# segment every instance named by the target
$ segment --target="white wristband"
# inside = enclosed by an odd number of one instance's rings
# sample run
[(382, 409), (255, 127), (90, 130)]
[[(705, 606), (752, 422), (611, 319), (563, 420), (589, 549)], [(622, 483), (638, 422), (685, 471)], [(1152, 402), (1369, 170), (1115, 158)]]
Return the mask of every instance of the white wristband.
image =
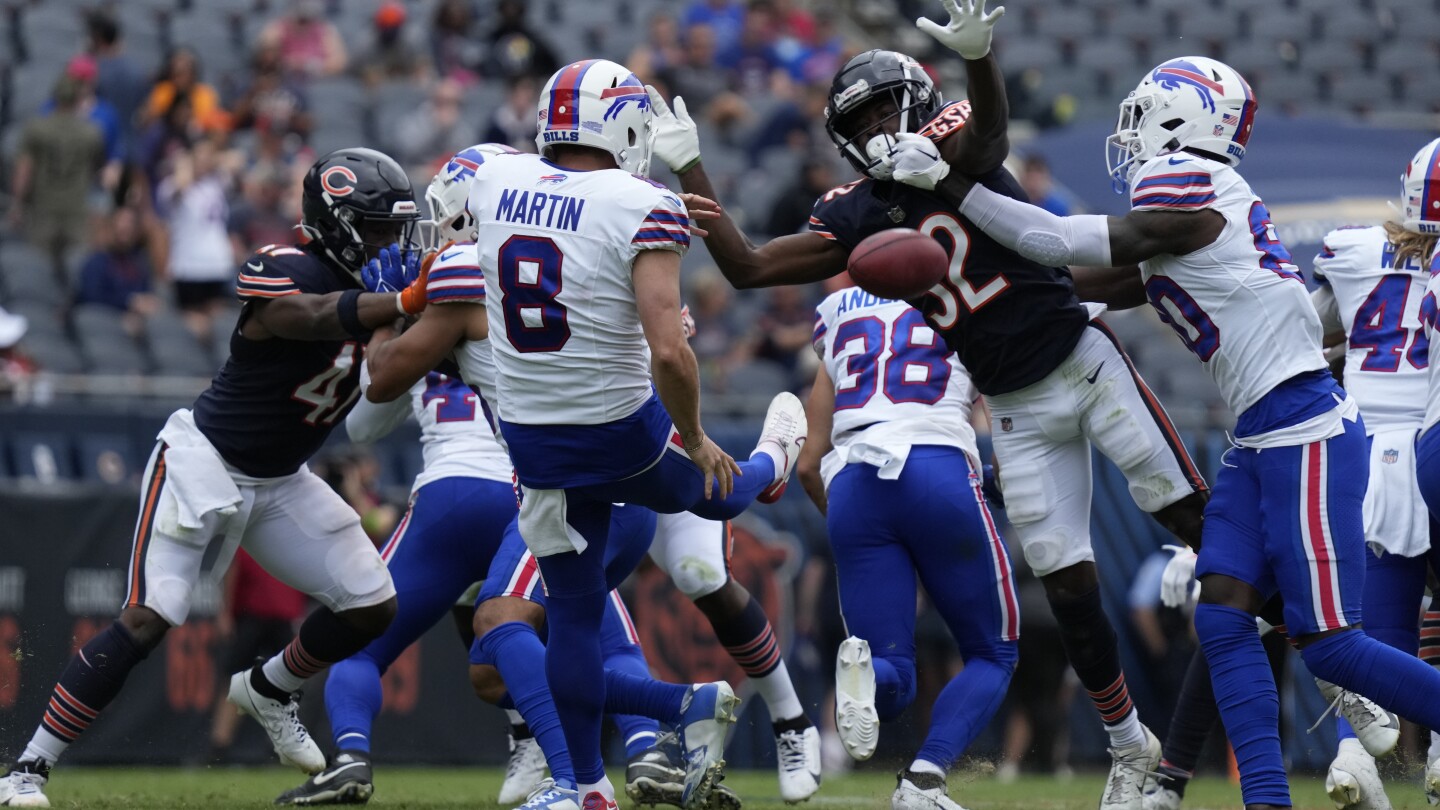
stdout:
[(1040, 208), (992, 191), (977, 183), (967, 195), (959, 209), (962, 214), (994, 240), (1033, 261), (1050, 266), (1076, 265), (1111, 267), (1111, 256), (1107, 217), (1100, 215), (1082, 215), (1059, 217)]
[(407, 313), (403, 304), (402, 292), (397, 292), (395, 296), (395, 305), (400, 316), (406, 317), (410, 314)]

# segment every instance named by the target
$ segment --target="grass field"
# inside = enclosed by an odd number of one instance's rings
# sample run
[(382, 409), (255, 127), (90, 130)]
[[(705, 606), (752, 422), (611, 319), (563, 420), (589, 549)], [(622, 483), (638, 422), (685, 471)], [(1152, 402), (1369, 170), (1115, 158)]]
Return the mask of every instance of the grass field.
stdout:
[[(278, 794), (300, 782), (297, 772), (275, 768), (245, 769), (223, 768), (195, 769), (58, 768), (49, 793), (54, 808), (124, 808), (132, 810), (155, 808), (193, 808), (200, 810), (266, 807)], [(377, 792), (370, 805), (389, 808), (497, 808), (494, 798), (503, 774), (497, 769), (424, 768), (384, 767), (377, 775)], [(1101, 792), (1102, 775), (1096, 774), (1065, 781), (1030, 776), (1013, 785), (1002, 785), (987, 776), (956, 774), (950, 778), (951, 796), (970, 810), (1004, 809), (1009, 810), (1092, 810)], [(895, 778), (880, 772), (829, 777), (818, 795), (800, 808), (887, 808)], [(774, 774), (766, 771), (744, 771), (731, 774), (725, 781), (743, 797), (746, 810), (780, 810), (786, 806), (778, 799)], [(1218, 779), (1201, 779), (1188, 790), (1185, 808), (1196, 810), (1240, 807), (1238, 788)], [(1320, 779), (1306, 777), (1291, 780), (1297, 810), (1332, 810)], [(1417, 784), (1396, 782), (1389, 786), (1394, 810), (1418, 810), (1428, 808)], [(617, 783), (622, 774), (612, 773)]]

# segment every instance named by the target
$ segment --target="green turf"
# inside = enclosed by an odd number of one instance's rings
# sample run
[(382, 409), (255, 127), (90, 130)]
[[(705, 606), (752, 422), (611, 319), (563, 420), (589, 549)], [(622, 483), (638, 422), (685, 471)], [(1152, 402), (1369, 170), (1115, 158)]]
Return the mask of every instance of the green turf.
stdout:
[[(194, 808), (201, 810), (266, 807), (276, 795), (300, 782), (297, 772), (275, 768), (139, 769), (125, 768), (58, 768), (49, 792), (54, 808)], [(496, 808), (494, 798), (503, 773), (495, 769), (450, 769), (393, 767), (380, 769), (373, 806), (389, 808)], [(951, 796), (971, 810), (1034, 808), (1038, 810), (1092, 810), (1096, 805), (1102, 784), (1102, 775), (1085, 775), (1066, 781), (1030, 776), (1013, 785), (1002, 785), (988, 776), (958, 773), (951, 776)], [(886, 808), (895, 778), (881, 772), (827, 777), (820, 793), (802, 808)], [(761, 771), (733, 772), (725, 781), (743, 797), (747, 810), (778, 810), (787, 806), (778, 800), (774, 773)], [(1218, 779), (1201, 779), (1190, 788), (1185, 807), (1190, 810), (1240, 807), (1238, 788)], [(1294, 778), (1291, 783), (1298, 810), (1332, 810), (1318, 778)], [(1389, 784), (1394, 810), (1428, 809), (1416, 780)]]

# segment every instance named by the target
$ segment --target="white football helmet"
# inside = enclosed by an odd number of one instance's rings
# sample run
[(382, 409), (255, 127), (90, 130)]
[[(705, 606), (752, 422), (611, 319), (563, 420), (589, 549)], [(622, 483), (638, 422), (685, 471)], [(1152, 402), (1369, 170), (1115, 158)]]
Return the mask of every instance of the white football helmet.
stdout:
[(489, 157), (502, 154), (516, 154), (517, 150), (503, 144), (487, 143), (468, 147), (452, 156), (430, 182), (425, 195), (430, 211), (430, 219), (419, 223), (422, 248), (427, 250), (436, 249), (451, 241), (469, 241), (473, 239), (474, 223), (467, 209), (471, 184), (480, 165)]
[(647, 175), (650, 158), (649, 126), (652, 115), (648, 93), (643, 84), (628, 68), (609, 60), (593, 59), (573, 63), (562, 68), (549, 79), (540, 95), (538, 106), (538, 131), (536, 141), (541, 156), (548, 156), (551, 147), (560, 144), (572, 144), (596, 148), (611, 154), (621, 169), (639, 175)]
[(1440, 234), (1440, 138), (1428, 143), (1415, 154), (1402, 175), (1403, 229), (1422, 234)]
[(1168, 60), (1153, 69), (1121, 103), (1116, 132), (1106, 140), (1106, 162), (1117, 192), (1124, 193), (1139, 166), (1155, 156), (1190, 148), (1206, 152), (1234, 167), (1243, 158), (1253, 124), (1257, 103), (1250, 86), (1239, 73), (1219, 61), (1205, 57), (1184, 57)]

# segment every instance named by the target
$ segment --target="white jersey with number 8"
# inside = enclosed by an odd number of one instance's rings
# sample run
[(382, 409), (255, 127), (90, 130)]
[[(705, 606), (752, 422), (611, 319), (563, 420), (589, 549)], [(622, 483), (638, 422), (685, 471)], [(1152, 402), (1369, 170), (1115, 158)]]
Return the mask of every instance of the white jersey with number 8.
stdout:
[(488, 160), (477, 170), (468, 208), (477, 221), (477, 253), (485, 278), (491, 345), (497, 369), (499, 419), (516, 424), (596, 425), (613, 422), (634, 414), (653, 394), (648, 349), (637, 312), (631, 267), (640, 250), (667, 249), (683, 253), (689, 246), (689, 223), (684, 205), (673, 193), (649, 180), (619, 170), (567, 171), (534, 155), (502, 155)]

